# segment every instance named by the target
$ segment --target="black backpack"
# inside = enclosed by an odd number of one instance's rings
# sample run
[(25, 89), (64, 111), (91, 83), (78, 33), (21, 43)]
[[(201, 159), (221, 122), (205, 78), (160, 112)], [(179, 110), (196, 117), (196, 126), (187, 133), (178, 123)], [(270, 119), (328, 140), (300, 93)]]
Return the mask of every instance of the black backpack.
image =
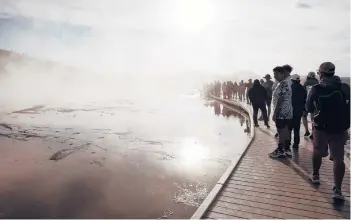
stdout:
[(337, 88), (323, 87), (319, 84), (314, 86), (318, 95), (318, 99), (316, 105), (317, 112), (314, 117), (314, 121), (318, 128), (330, 134), (335, 134), (343, 132), (350, 128), (350, 88), (347, 84), (343, 83)]

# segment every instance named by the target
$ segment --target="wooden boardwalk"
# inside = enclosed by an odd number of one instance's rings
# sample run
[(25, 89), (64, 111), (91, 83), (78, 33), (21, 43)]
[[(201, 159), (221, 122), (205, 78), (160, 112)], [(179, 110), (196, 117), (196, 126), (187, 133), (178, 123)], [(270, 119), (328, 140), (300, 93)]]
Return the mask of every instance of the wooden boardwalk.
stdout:
[(275, 128), (271, 122), (271, 129), (266, 129), (263, 125), (259, 128), (255, 128), (255, 136), (254, 140), (227, 180), (222, 186), (218, 193), (211, 202), (202, 217), (215, 219), (220, 218), (242, 218), (246, 219), (259, 218), (265, 218), (304, 219), (308, 218), (319, 219), (332, 219), (341, 218), (350, 219), (350, 172), (347, 168), (343, 184), (343, 191), (346, 201), (340, 204), (335, 204), (332, 199), (333, 175), (333, 164), (328, 157), (323, 159), (323, 163), (320, 173), (321, 183), (319, 187), (314, 186), (309, 180), (308, 176), (312, 171), (311, 156), (312, 158), (312, 144), (309, 139), (305, 139), (301, 135), (301, 142), (299, 151), (294, 153), (293, 157), (289, 159), (271, 159), (268, 155), (277, 145), (277, 140), (274, 138)]

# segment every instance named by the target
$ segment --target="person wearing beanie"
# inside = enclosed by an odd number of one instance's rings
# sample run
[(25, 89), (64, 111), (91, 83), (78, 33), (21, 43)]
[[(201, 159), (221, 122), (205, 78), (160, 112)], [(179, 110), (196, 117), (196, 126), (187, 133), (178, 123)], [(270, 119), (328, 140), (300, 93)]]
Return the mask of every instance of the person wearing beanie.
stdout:
[(319, 66), (318, 74), (321, 80), (319, 84), (313, 86), (308, 94), (306, 104), (306, 110), (310, 113), (314, 113), (314, 116), (312, 124), (313, 142), (313, 147), (312, 162), (313, 172), (310, 177), (312, 183), (316, 184), (320, 183), (319, 171), (322, 163), (322, 158), (328, 156), (328, 148), (334, 164), (333, 167), (334, 178), (333, 199), (338, 200), (344, 200), (341, 190), (342, 183), (345, 172), (344, 153), (344, 149), (348, 136), (347, 130), (350, 128), (350, 86), (345, 83), (342, 83), (339, 77), (335, 75), (335, 65), (330, 62), (324, 62)]

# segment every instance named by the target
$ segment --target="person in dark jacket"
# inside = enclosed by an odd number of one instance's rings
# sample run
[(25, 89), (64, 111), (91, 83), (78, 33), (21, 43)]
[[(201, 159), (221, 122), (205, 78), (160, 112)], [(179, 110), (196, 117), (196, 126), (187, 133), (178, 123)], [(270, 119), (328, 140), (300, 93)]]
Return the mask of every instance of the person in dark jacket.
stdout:
[(266, 108), (267, 94), (266, 90), (260, 83), (258, 79), (256, 79), (251, 89), (249, 89), (248, 93), (248, 97), (253, 107), (253, 120), (256, 127), (258, 127), (258, 122), (257, 118), (258, 110), (260, 109), (263, 115), (264, 122), (267, 127), (269, 129), (267, 112)]
[[(316, 77), (316, 74), (313, 72), (309, 72), (308, 74), (305, 82), (304, 85), (303, 85), (307, 93), (308, 95), (308, 93), (312, 87), (313, 86), (319, 84), (319, 82)], [(313, 137), (310, 132), (308, 126), (308, 112), (305, 110), (303, 114), (302, 121), (305, 129), (305, 133), (304, 135), (305, 137), (309, 137), (312, 139)], [(313, 117), (313, 116), (312, 112), (310, 115), (311, 117), (311, 122)]]
[(307, 96), (306, 107), (307, 112), (314, 113), (312, 126), (313, 138), (313, 151), (312, 162), (313, 172), (310, 177), (313, 184), (320, 184), (319, 172), (322, 162), (322, 157), (328, 156), (328, 149), (334, 164), (333, 168), (334, 176), (333, 199), (341, 200), (345, 199), (341, 191), (343, 178), (345, 173), (344, 150), (348, 135), (347, 131), (350, 127), (350, 86), (345, 83), (342, 83), (339, 77), (335, 75), (335, 65), (330, 62), (325, 62), (320, 65), (318, 73), (321, 80), (320, 84), (313, 86)]
[(300, 83), (300, 76), (297, 74), (295, 74), (291, 76), (292, 84), (291, 89), (292, 87), (292, 95), (293, 115), (292, 128), (290, 128), (294, 130), (294, 138), (293, 149), (298, 149), (300, 142), (300, 133), (301, 119), (303, 115), (303, 113), (305, 109), (305, 105), (307, 94), (306, 90), (304, 88)]

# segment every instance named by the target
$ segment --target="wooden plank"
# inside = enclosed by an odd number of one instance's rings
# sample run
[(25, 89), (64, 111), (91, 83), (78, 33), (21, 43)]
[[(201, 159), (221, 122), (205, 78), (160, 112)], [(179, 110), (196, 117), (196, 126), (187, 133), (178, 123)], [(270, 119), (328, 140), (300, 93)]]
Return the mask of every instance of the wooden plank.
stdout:
[[(275, 168), (271, 169), (264, 167), (259, 167), (255, 168), (247, 166), (242, 166), (236, 170), (236, 172), (247, 171), (245, 172), (250, 172), (253, 174), (259, 173), (264, 174), (266, 174), (268, 176), (277, 176), (285, 178), (288, 178), (292, 176), (296, 176), (296, 170), (295, 172), (291, 170), (292, 171), (284, 170), (283, 168), (281, 172), (280, 170)], [(333, 173), (326, 173), (322, 171), (321, 173), (320, 171), (320, 176), (321, 180), (327, 180), (332, 183), (334, 178)], [(350, 175), (345, 173), (343, 184), (348, 185), (350, 185)], [(304, 176), (304, 179), (308, 179), (308, 176)], [(312, 172), (312, 168), (311, 170), (307, 173), (311, 173)]]
[[(245, 185), (234, 184), (230, 187), (225, 187), (223, 191), (232, 191), (236, 189), (245, 190), (249, 191), (266, 193), (285, 197), (304, 199), (311, 201), (324, 202), (329, 204), (333, 204), (333, 200), (329, 197), (322, 197), (319, 193), (319, 195), (312, 196), (310, 195), (306, 196), (306, 194), (286, 192), (282, 187), (282, 190), (272, 189), (269, 190), (265, 188), (249, 186)], [(345, 201), (344, 205), (350, 206), (348, 205), (350, 205), (349, 201)]]
[(213, 212), (215, 211), (211, 211), (209, 212), (205, 215), (205, 218), (214, 219), (231, 219), (236, 218), (234, 219), (238, 219), (241, 217), (229, 215), (221, 213)]
[[(306, 196), (320, 197), (327, 198), (331, 198), (331, 195), (316, 191), (310, 191), (306, 190), (302, 191), (297, 189), (289, 188), (288, 185), (286, 185), (281, 187), (284, 191), (285, 192), (294, 194), (298, 194)], [(260, 183), (256, 183), (242, 182), (236, 181), (235, 183), (231, 182), (225, 187), (230, 188), (236, 185), (239, 185), (246, 186), (254, 188), (260, 188), (269, 191), (277, 191), (277, 187)]]
[(235, 196), (235, 194), (251, 196), (254, 198), (261, 198), (275, 200), (279, 202), (286, 202), (294, 204), (296, 204), (296, 207), (302, 206), (309, 210), (318, 210), (321, 208), (322, 211), (326, 213), (331, 214), (339, 212), (343, 212), (342, 216), (343, 215), (350, 215), (350, 210), (348, 206), (334, 206), (330, 203), (311, 201), (307, 199), (296, 198), (290, 197), (286, 197), (272, 194), (264, 192), (258, 192), (246, 191), (238, 189), (231, 189), (231, 191), (226, 191), (221, 193), (220, 195), (228, 197), (233, 197), (234, 199), (233, 193)]
[(217, 204), (218, 202), (218, 200), (215, 204), (215, 205), (212, 210), (215, 212), (221, 213), (224, 214), (231, 216), (234, 218), (239, 217), (237, 218), (252, 219), (261, 219), (276, 218), (270, 216), (254, 213), (252, 213), (250, 208), (241, 206), (240, 205), (227, 207), (225, 204)]
[[(289, 184), (293, 183), (292, 182), (292, 181), (288, 179), (285, 179), (277, 177), (268, 176), (264, 175), (260, 176), (256, 175), (251, 175), (248, 173), (243, 173), (235, 172), (236, 173), (229, 178), (233, 180), (238, 179), (252, 179), (258, 182), (264, 181), (267, 182)], [(315, 185), (310, 182), (302, 181), (295, 181), (294, 180), (293, 185), (300, 186), (308, 186), (313, 188), (316, 189), (331, 190), (332, 188), (328, 185), (323, 184), (319, 185)], [(349, 193), (350, 191), (350, 185), (346, 186), (345, 186), (343, 190), (344, 191)]]
[(238, 203), (239, 200), (241, 204), (250, 204), (251, 206), (263, 208), (274, 212), (278, 211), (291, 214), (300, 215), (309, 218), (316, 218), (320, 219), (331, 218), (345, 218), (342, 213), (338, 213), (334, 210), (325, 211), (325, 209), (320, 207), (312, 207), (314, 208), (309, 207), (309, 210), (306, 206), (299, 204), (285, 201), (285, 202), (274, 200), (270, 198), (264, 198), (256, 197), (240, 194), (232, 194), (228, 197), (224, 195), (220, 196), (218, 200), (230, 203)]
[[(281, 166), (281, 164), (272, 162), (267, 162), (267, 160), (255, 159), (257, 160), (252, 159), (248, 160), (244, 159), (241, 164), (241, 165), (240, 169), (255, 168), (253, 169), (259, 168), (263, 168), (269, 170), (278, 170), (282, 173), (292, 173), (289, 171), (293, 171), (294, 168), (292, 163), (291, 166), (285, 165), (287, 166)], [(333, 175), (333, 169), (332, 165), (329, 167), (325, 166), (327, 165), (322, 164), (322, 169), (321, 167), (320, 174), (322, 175), (329, 176)], [(300, 167), (309, 172), (312, 172), (312, 164), (309, 165), (301, 163), (300, 164), (293, 162), (296, 164)], [(350, 177), (350, 173), (346, 172), (344, 177)], [(258, 167), (257, 164), (261, 164)]]
[(241, 177), (239, 178), (237, 177), (230, 180), (229, 184), (235, 184), (236, 182), (249, 183), (255, 183), (267, 185), (282, 188), (284, 187), (289, 188), (299, 190), (303, 193), (303, 191), (313, 191), (317, 192), (331, 195), (333, 194), (332, 189), (316, 188), (311, 187), (313, 186), (306, 185), (302, 185), (294, 184), (294, 182), (286, 183), (281, 182), (281, 183), (274, 182), (270, 181), (258, 181), (254, 179), (250, 178), (245, 178)]
[(217, 206), (228, 209), (233, 209), (235, 206), (235, 210), (239, 210), (247, 212), (254, 214), (265, 216), (267, 216), (270, 218), (274, 218), (287, 219), (285, 218), (294, 219), (300, 219), (305, 217), (297, 214), (294, 214), (286, 213), (279, 211), (275, 211), (269, 210), (265, 208), (266, 206), (262, 204), (254, 203), (248, 201), (240, 200), (242, 201), (237, 201), (237, 203), (229, 203), (221, 201), (221, 197), (219, 197), (219, 199), (216, 203)]

